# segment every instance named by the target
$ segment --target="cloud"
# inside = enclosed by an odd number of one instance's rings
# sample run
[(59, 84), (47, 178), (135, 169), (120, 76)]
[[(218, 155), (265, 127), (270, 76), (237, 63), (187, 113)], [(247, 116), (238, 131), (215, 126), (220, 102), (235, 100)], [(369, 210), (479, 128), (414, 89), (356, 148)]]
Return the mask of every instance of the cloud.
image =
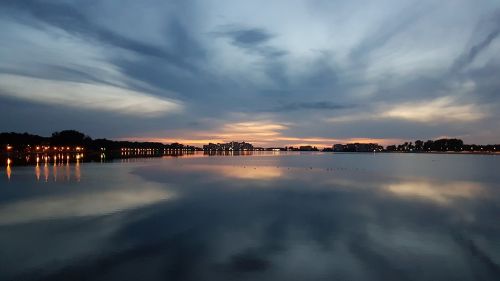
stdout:
[[(493, 25), (493, 27), (486, 28), (486, 36), (483, 37), (474, 41), (472, 46), (459, 57), (454, 63), (451, 68), (452, 71), (457, 71), (461, 70), (469, 65), (474, 61), (476, 57), (489, 47), (492, 43), (500, 34), (500, 10), (497, 10), (493, 15), (490, 21)], [(478, 34), (482, 34), (481, 30), (477, 30), (476, 33)]]
[(259, 45), (264, 43), (275, 37), (263, 29), (259, 28), (251, 28), (249, 29), (239, 29), (225, 32), (226, 35), (232, 38), (233, 44), (240, 46)]
[(324, 101), (321, 101), (317, 102), (299, 102), (289, 103), (282, 105), (268, 111), (279, 112), (281, 112), (301, 110), (308, 110), (306, 109), (315, 110), (335, 110), (349, 108), (353, 106), (349, 106), (337, 104), (332, 102)]
[(459, 122), (463, 123), (479, 121), (488, 117), (489, 115), (487, 108), (488, 107), (462, 103), (457, 102), (456, 98), (451, 96), (446, 96), (426, 101), (405, 102), (393, 105), (375, 105), (370, 108), (366, 108), (365, 112), (345, 112), (345, 114), (325, 119), (330, 123), (350, 123), (361, 122), (369, 120), (380, 120), (391, 119), (402, 120), (419, 123), (438, 124)]
[(131, 115), (141, 117), (155, 117), (170, 113), (176, 113), (182, 111), (182, 105), (179, 101), (156, 97), (148, 94), (113, 86), (75, 82), (49, 80), (16, 75), (0, 74), (0, 96), (25, 100), (32, 102), (68, 107), (80, 108), (92, 110), (105, 111), (110, 111), (125, 115)]
[[(165, 48), (133, 39), (101, 26), (97, 24), (84, 13), (76, 5), (60, 2), (61, 3), (30, 1), (25, 2), (13, 1), (7, 1), (4, 5), (8, 8), (21, 11), (29, 14), (36, 19), (52, 26), (66, 31), (75, 36), (80, 37), (107, 44), (111, 46), (128, 50), (141, 55), (155, 57), (166, 61), (182, 69), (194, 70), (192, 66), (181, 57), (174, 53), (170, 52)], [(168, 27), (174, 29), (183, 28), (174, 19), (174, 24)], [(190, 50), (193, 48), (182, 48), (177, 51), (185, 51)], [(183, 31), (176, 34), (182, 35)]]
[(242, 27), (235, 25), (227, 25), (225, 26), (217, 27), (215, 32), (210, 32), (217, 37), (230, 39), (230, 44), (245, 52), (245, 53), (253, 56), (256, 55), (270, 61), (263, 61), (262, 64), (269, 66), (272, 73), (273, 64), (272, 61), (281, 57), (287, 54), (287, 51), (270, 44), (270, 42), (275, 36), (265, 29), (256, 27), (250, 28)]
[[(234, 122), (225, 123), (218, 129), (208, 130), (206, 131), (200, 130), (185, 132), (186, 133), (185, 137), (189, 139), (200, 139), (208, 141), (204, 143), (213, 142), (245, 141), (255, 144), (253, 145), (269, 144), (272, 140), (276, 140), (282, 136), (283, 132), (290, 127), (286, 124), (282, 124), (267, 120), (258, 120), (256, 121)], [(184, 138), (180, 138), (183, 142)]]
[(344, 115), (328, 118), (326, 120), (327, 122), (332, 123), (350, 123), (360, 121), (371, 120), (369, 119), (375, 118), (375, 114), (363, 113), (352, 113), (349, 115)]
[[(409, 5), (403, 3), (403, 7), (398, 7), (401, 5), (395, 5), (395, 8), (385, 12), (390, 15), (379, 21), (381, 22), (370, 27), (370, 32), (350, 51), (350, 57), (355, 60), (363, 60), (376, 50), (385, 46), (390, 40), (414, 26), (416, 21), (422, 17), (424, 10), (422, 6), (426, 5), (422, 3), (417, 4), (412, 3)], [(397, 14), (405, 14), (405, 17), (398, 17)]]
[(406, 103), (395, 106), (381, 113), (381, 117), (401, 119), (410, 120), (416, 122), (424, 122), (441, 123), (458, 121), (456, 122), (471, 122), (481, 120), (489, 115), (481, 108), (473, 104), (458, 104), (454, 103), (454, 98), (447, 96), (426, 102), (420, 102)]

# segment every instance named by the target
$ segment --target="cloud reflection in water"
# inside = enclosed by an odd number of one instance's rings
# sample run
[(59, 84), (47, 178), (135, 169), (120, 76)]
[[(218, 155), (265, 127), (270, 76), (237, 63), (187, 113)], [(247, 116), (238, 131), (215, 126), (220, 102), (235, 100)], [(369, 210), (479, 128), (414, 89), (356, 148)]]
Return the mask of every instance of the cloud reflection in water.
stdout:
[[(286, 157), (239, 157), (162, 159), (141, 163), (126, 163), (101, 166), (104, 171), (93, 170), (91, 165), (82, 165), (82, 183), (94, 193), (100, 183), (87, 177), (92, 174), (107, 173), (106, 184), (114, 186), (111, 190), (128, 192), (136, 182), (142, 182), (135, 188), (148, 190), (143, 199), (148, 202), (142, 207), (135, 206), (126, 212), (111, 213), (105, 210), (77, 231), (68, 225), (78, 224), (84, 218), (72, 217), (70, 222), (63, 220), (46, 226), (42, 237), (28, 237), (35, 242), (32, 249), (21, 249), (25, 253), (32, 253), (57, 239), (67, 240), (83, 232), (78, 239), (90, 239), (92, 230), (102, 229), (103, 224), (113, 230), (93, 240), (97, 246), (92, 255), (76, 253), (59, 267), (52, 266), (53, 257), (45, 259), (43, 274), (32, 266), (20, 264), (11, 268), (27, 267), (18, 270), (26, 280), (117, 280), (141, 278), (152, 280), (410, 280), (418, 279), (449, 280), (493, 280), (499, 276), (500, 229), (496, 221), (500, 203), (497, 185), (487, 182), (415, 177), (414, 170), (400, 171), (396, 177), (374, 173), (364, 164), (370, 156), (346, 156), (342, 158), (327, 158), (326, 165), (313, 162), (324, 156), (311, 154)], [(0, 226), (0, 234), (12, 240), (20, 226)], [(176, 194), (175, 200), (153, 201), (163, 193), (148, 185)], [(21, 247), (15, 247), (5, 252), (14, 256)], [(425, 164), (426, 158), (411, 159), (418, 165)], [(133, 169), (132, 177), (122, 173), (120, 169)], [(348, 167), (352, 160), (360, 169)], [(396, 155), (398, 162), (408, 156)], [(3, 273), (0, 277), (19, 275)], [(263, 185), (273, 188), (258, 188)], [(6, 235), (8, 228), (12, 235)]]
[(60, 196), (54, 196), (24, 200), (0, 206), (0, 225), (4, 225), (31, 222), (41, 220), (49, 220), (76, 217), (91, 216), (100, 216), (157, 203), (174, 197), (173, 193), (157, 187), (146, 187), (142, 186), (135, 190), (96, 191), (79, 194)]
[(386, 186), (386, 190), (398, 196), (415, 198), (416, 199), (421, 199), (433, 201), (442, 204), (448, 204), (455, 199), (473, 199), (484, 195), (485, 190), (481, 184), (472, 182), (442, 182), (418, 180), (419, 181), (409, 181), (397, 183), (391, 183)]

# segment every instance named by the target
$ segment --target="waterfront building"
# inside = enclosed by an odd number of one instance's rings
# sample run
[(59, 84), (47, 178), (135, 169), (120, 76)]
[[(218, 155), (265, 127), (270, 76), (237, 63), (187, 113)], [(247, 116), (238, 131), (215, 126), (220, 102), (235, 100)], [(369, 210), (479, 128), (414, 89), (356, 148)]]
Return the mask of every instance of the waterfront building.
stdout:
[(204, 151), (250, 151), (254, 150), (254, 148), (252, 144), (244, 142), (240, 142), (232, 141), (233, 142), (225, 143), (216, 143), (218, 144), (211, 143), (207, 144), (209, 145), (204, 145), (203, 148)]

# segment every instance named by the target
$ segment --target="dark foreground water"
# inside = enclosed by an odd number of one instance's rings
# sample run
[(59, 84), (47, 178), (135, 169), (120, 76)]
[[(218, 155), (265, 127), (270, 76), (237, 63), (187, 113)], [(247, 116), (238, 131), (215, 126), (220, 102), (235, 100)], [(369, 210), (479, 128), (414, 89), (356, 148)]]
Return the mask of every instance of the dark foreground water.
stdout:
[(0, 280), (500, 280), (500, 156), (412, 154), (352, 154), (290, 153), (286, 154), (260, 154), (249, 156), (195, 156), (175, 158), (129, 160), (125, 162), (43, 165), (36, 167), (11, 167), (0, 172)]

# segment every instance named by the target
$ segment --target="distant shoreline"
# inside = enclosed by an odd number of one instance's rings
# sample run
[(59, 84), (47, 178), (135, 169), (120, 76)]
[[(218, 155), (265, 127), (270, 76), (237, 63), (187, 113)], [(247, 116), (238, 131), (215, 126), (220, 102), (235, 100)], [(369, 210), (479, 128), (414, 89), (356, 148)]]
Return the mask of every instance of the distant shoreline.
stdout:
[(144, 142), (116, 141), (104, 139), (94, 139), (83, 133), (73, 130), (66, 130), (58, 132), (54, 132), (49, 138), (25, 133), (0, 133), (0, 166), (42, 164), (58, 164), (78, 162), (107, 162), (111, 160), (118, 159), (172, 156), (182, 156), (188, 154), (192, 154), (203, 151), (205, 155), (226, 155), (230, 156), (245, 155), (252, 155), (264, 151), (275, 153), (279, 151), (304, 152), (343, 153), (398, 153), (456, 155), (500, 155), (500, 144), (492, 145), (465, 144), (461, 139), (444, 139), (410, 142), (384, 147), (375, 143), (357, 143), (337, 144), (321, 149), (311, 145), (276, 147), (254, 147), (251, 143), (245, 142), (233, 141), (226, 143), (209, 143), (202, 148), (178, 143), (165, 144), (158, 142)]
[(368, 153), (372, 153), (403, 154), (448, 154), (469, 155), (500, 155), (500, 152), (491, 152), (487, 151), (483, 152), (477, 151), (412, 151), (414, 152), (406, 151), (378, 151), (374, 152), (329, 152), (332, 153), (346, 153), (344, 154), (353, 153), (361, 153), (365, 154)]
[[(48, 164), (55, 165), (53, 164), (84, 163), (96, 162), (110, 163), (116, 160), (150, 158), (175, 157), (180, 157), (198, 154), (202, 154), (208, 157), (217, 156), (247, 156), (263, 154), (274, 154), (278, 151), (257, 151), (236, 151), (232, 152), (226, 151), (222, 151), (218, 153), (211, 153), (199, 151), (187, 151), (183, 152), (162, 154), (125, 156), (121, 155), (108, 155), (112, 157), (102, 158), (92, 153), (86, 157), (78, 158), (72, 156), (67, 158), (65, 157), (54, 158), (52, 154), (31, 155), (32, 156), (30, 161), (23, 160), (29, 155), (18, 155), (15, 157), (11, 157), (4, 155), (0, 155), (0, 167), (5, 167), (10, 165), (19, 166), (31, 166), (37, 164), (43, 165)], [(345, 152), (323, 151), (279, 151), (278, 153), (286, 154), (289, 153), (308, 153), (343, 154), (362, 154), (366, 155), (371, 154), (428, 154), (451, 155), (481, 155), (500, 156), (500, 152), (484, 152), (450, 151), (446, 152), (436, 151), (423, 152), (387, 151), (365, 152)], [(44, 157), (49, 156), (47, 160)], [(40, 157), (38, 161), (38, 156)]]

